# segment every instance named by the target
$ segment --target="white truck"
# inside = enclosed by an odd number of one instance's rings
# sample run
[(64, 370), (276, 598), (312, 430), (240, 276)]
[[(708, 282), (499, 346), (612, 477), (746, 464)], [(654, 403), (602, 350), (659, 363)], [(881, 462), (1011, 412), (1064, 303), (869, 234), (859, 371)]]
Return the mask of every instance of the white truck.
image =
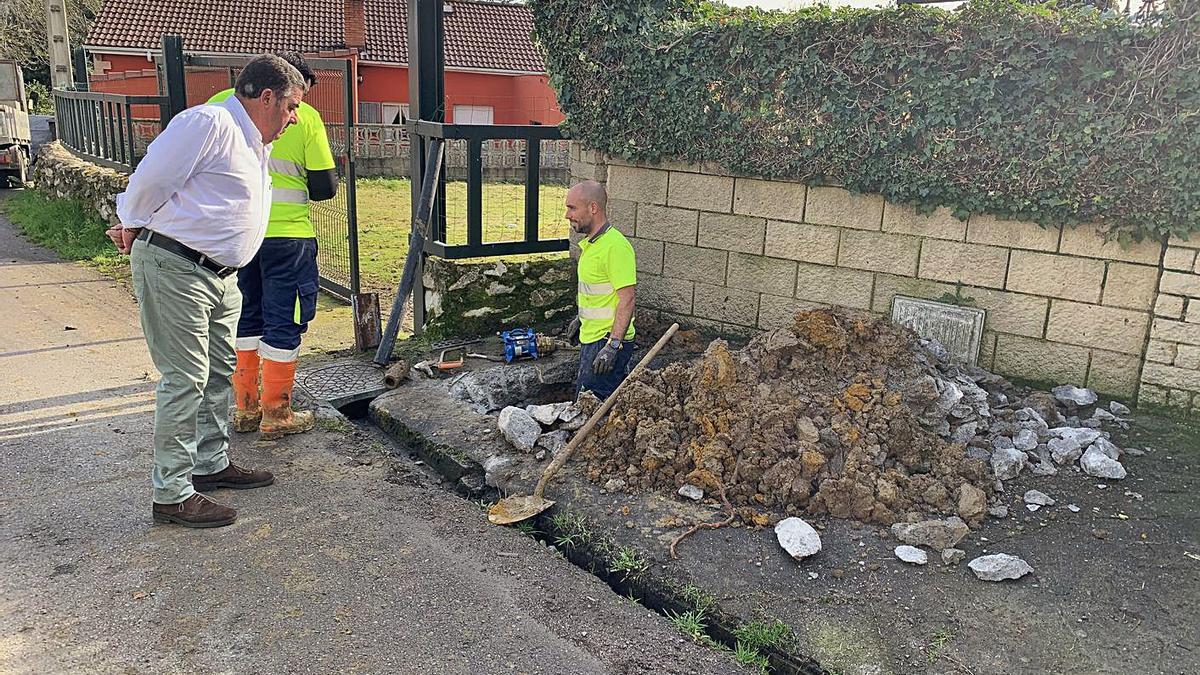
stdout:
[(31, 136), (29, 115), (30, 103), (26, 96), (22, 72), (19, 66), (15, 61), (4, 59), (0, 61), (0, 188), (7, 182), (18, 187), (24, 185), (31, 158), (30, 154)]

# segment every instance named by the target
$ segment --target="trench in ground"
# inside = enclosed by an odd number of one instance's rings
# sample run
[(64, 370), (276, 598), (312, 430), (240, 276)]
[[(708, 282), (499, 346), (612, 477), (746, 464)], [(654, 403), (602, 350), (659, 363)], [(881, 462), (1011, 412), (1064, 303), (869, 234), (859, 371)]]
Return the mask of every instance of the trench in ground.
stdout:
[[(563, 522), (579, 524), (579, 514), (566, 514), (557, 506), (521, 524), (518, 529), (559, 553), (566, 560), (605, 582), (615, 594), (632, 600), (670, 620), (701, 610), (705, 620), (701, 640), (717, 648), (735, 651), (738, 646), (737, 628), (747, 623), (724, 609), (714, 597), (698, 598), (695, 588), (682, 587), (664, 574), (656, 575), (650, 567), (636, 574), (612, 570), (609, 561), (614, 546), (603, 536), (569, 544), (578, 533)], [(363, 398), (343, 405), (337, 409), (355, 424), (383, 440), (400, 456), (419, 461), (437, 477), (439, 486), (463, 499), (478, 504), (490, 504), (501, 497), (498, 491), (485, 483), (483, 467), (468, 458), (451, 453), (419, 434), (405, 428), (382, 428), (368, 413), (373, 398)], [(816, 660), (793, 649), (775, 644), (757, 646), (757, 652), (767, 660), (764, 672), (782, 675), (815, 675), (828, 673)], [(538, 404), (565, 400), (562, 387), (548, 386), (524, 404)]]

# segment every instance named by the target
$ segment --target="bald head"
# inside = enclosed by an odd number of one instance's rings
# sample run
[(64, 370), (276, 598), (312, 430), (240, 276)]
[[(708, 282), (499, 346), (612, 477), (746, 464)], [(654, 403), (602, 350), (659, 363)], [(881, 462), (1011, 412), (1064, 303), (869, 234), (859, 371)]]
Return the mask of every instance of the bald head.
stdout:
[(590, 236), (596, 233), (606, 222), (607, 193), (605, 188), (600, 182), (589, 180), (573, 185), (568, 191), (566, 198), (566, 216), (575, 232)]

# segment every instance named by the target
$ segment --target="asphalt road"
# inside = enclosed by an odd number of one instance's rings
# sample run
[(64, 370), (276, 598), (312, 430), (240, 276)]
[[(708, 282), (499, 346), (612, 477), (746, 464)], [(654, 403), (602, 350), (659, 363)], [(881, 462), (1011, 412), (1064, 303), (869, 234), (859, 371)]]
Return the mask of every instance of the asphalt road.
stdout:
[(141, 339), (134, 302), (120, 285), (75, 264), (62, 262), (23, 241), (0, 215), (0, 559), (0, 671), (8, 673), (86, 672), (373, 673), (744, 673), (730, 658), (684, 640), (666, 620), (616, 595), (599, 581), (517, 532), (487, 525), (481, 509), (442, 490), (429, 477), (364, 434), (326, 428), (271, 445), (239, 436), (232, 451), (235, 461), (276, 471), (277, 485), (255, 491), (214, 493), (240, 510), (234, 526), (201, 532), (151, 523), (149, 477), (154, 373)]

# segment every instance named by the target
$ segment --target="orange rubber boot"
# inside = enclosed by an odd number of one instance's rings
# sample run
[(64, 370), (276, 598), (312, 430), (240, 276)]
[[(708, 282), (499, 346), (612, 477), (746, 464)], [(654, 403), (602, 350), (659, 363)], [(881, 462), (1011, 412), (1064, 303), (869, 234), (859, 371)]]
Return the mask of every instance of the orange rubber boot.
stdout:
[(260, 359), (257, 350), (238, 350), (236, 366), (232, 381), (236, 406), (233, 422), (234, 431), (244, 433), (258, 430), (262, 415), (259, 391), (260, 382), (259, 375)]
[(263, 413), (260, 428), (263, 439), (275, 439), (287, 434), (301, 433), (312, 429), (315, 424), (314, 412), (308, 411), (293, 411), (291, 406), (296, 362), (280, 362), (262, 358), (262, 380), (263, 384), (262, 405)]

